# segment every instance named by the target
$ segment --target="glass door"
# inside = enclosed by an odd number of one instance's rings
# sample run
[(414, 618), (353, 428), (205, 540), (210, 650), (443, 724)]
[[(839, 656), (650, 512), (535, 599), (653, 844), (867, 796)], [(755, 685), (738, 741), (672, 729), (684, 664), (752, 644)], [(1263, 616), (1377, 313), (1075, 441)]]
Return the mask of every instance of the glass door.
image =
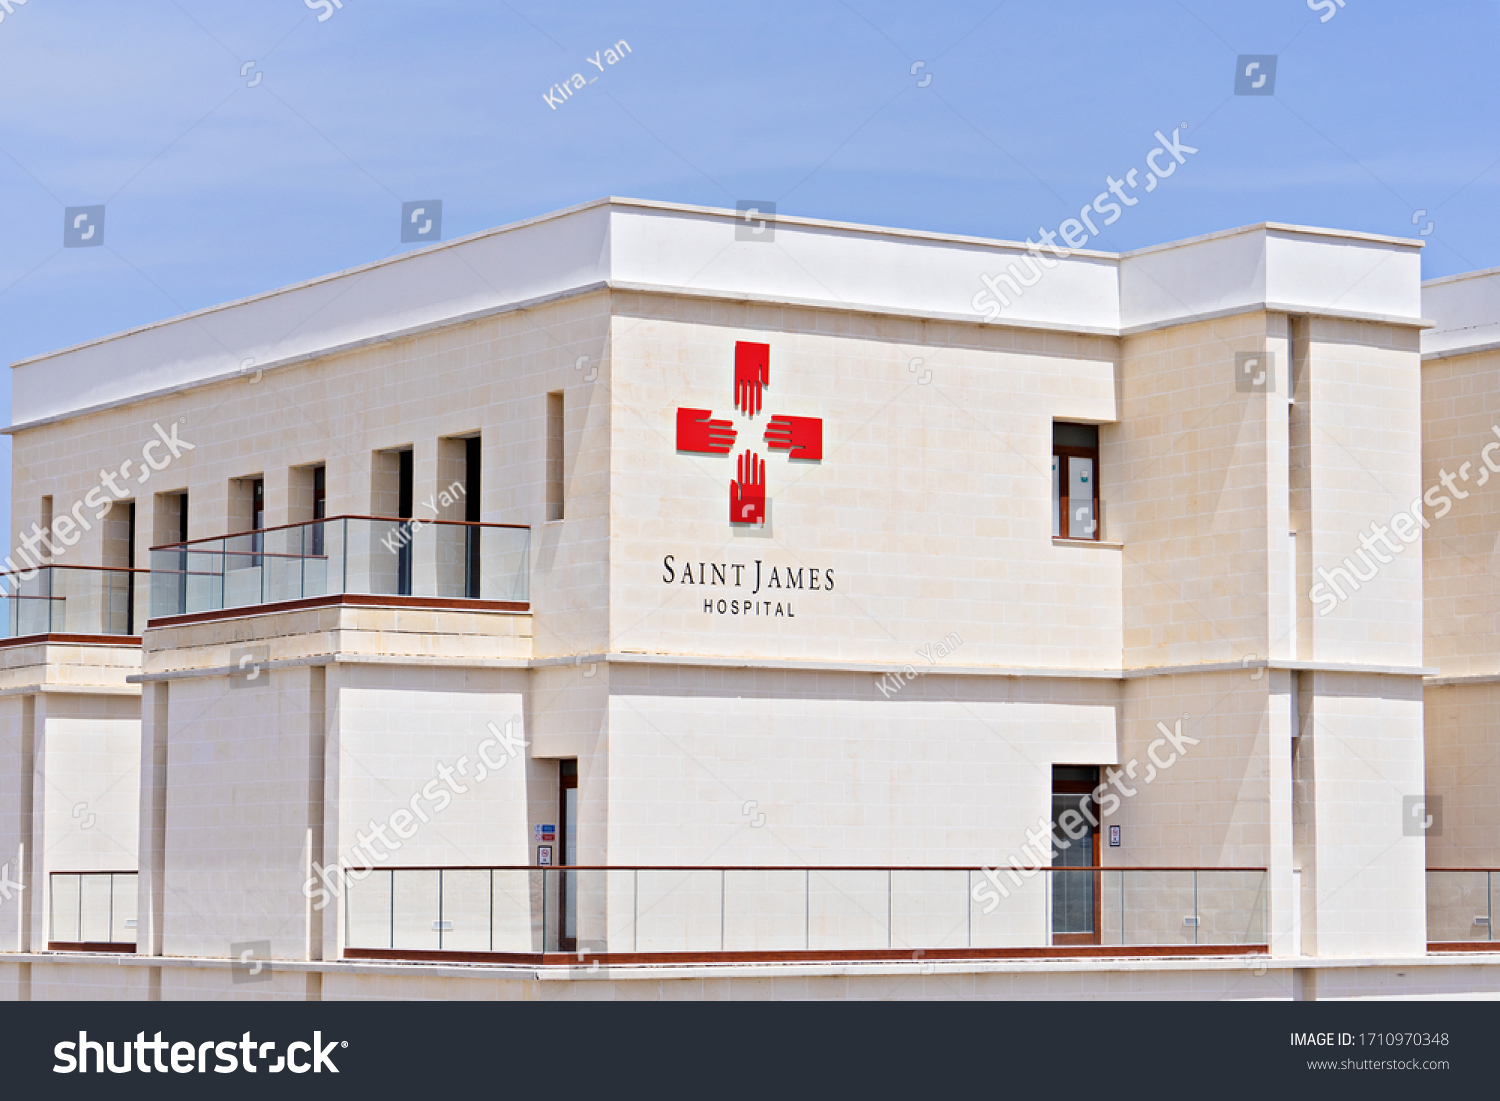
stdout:
[(1052, 943), (1056, 945), (1097, 945), (1101, 943), (1099, 907), (1102, 873), (1097, 870), (1100, 865), (1100, 829), (1092, 795), (1098, 784), (1098, 768), (1091, 766), (1054, 766), (1051, 805), (1052, 834), (1051, 921)]
[(559, 950), (567, 952), (577, 951), (577, 872), (569, 869), (577, 863), (577, 760), (561, 760), (559, 764), (560, 799), (558, 829), (558, 842), (564, 869), (559, 876)]

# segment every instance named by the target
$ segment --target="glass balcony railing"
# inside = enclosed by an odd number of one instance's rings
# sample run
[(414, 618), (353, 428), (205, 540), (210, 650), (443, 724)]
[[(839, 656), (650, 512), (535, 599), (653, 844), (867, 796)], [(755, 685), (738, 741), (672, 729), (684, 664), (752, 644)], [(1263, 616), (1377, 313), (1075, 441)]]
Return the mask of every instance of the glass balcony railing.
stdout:
[(345, 516), (152, 548), (151, 614), (152, 618), (341, 594), (389, 595), (524, 602), (529, 600), (530, 530), (526, 526)]
[(136, 615), (136, 580), (148, 571), (78, 566), (51, 565), (37, 568), (28, 579), (24, 574), (0, 574), (0, 598), (4, 604), (4, 637), (11, 638), (45, 634), (136, 635), (141, 626)]
[[(490, 952), (694, 953), (871, 951), (918, 954), (942, 950), (1025, 949), (1088, 945), (1119, 949), (1173, 947), (1249, 951), (1266, 945), (1266, 872), (1262, 869), (1045, 869), (1015, 883), (999, 872), (1007, 893), (1002, 897), (981, 869), (943, 868), (566, 867), (510, 868), (381, 868), (346, 883), (346, 947), (352, 950)], [(1067, 896), (1067, 913), (1056, 912), (1054, 899)], [(1058, 876), (1069, 881), (1060, 895)]]
[(1445, 869), (1428, 869), (1427, 874), (1427, 938), (1430, 943), (1487, 943), (1493, 941), (1493, 918), (1500, 902), (1500, 870), (1492, 869), (1465, 870)]
[(124, 946), (134, 946), (137, 941), (137, 871), (124, 872), (55, 872), (50, 875), (50, 914), (49, 943)]

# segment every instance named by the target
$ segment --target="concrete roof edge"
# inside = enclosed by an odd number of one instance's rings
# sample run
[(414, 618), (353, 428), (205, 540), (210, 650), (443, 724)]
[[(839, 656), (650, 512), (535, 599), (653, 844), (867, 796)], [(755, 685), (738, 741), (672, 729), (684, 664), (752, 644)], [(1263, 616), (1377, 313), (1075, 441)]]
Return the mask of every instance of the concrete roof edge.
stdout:
[(565, 217), (598, 207), (613, 204), (621, 204), (622, 200), (603, 198), (571, 207), (433, 244), (251, 295), (165, 318), (139, 326), (11, 362), (9, 366), (13, 369), (186, 321), (200, 318), (331, 282), (346, 277), (405, 262), (415, 257), (460, 246), (464, 244)]
[(1500, 275), (1500, 267), (1488, 268), (1425, 280), (1422, 284), (1423, 289), (1491, 276)]
[(1144, 247), (1118, 254), (1122, 260), (1196, 244), (1257, 232), (1272, 234), (1348, 239), (1377, 244), (1395, 245), (1420, 249), (1425, 243), (1419, 240), (1356, 231), (1273, 222), (1262, 222)]

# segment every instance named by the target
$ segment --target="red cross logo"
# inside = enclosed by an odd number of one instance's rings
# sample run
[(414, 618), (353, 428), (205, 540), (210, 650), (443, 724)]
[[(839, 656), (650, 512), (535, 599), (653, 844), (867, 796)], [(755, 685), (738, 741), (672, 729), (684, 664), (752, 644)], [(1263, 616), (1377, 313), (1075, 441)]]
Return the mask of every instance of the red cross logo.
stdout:
[[(728, 454), (733, 450), (738, 433), (731, 419), (714, 419), (711, 409), (678, 408), (676, 442), (677, 450), (705, 454)], [(730, 485), (730, 522), (737, 524), (764, 524), (767, 482), (765, 461), (748, 447), (737, 459), (736, 476)], [(734, 359), (734, 407), (752, 420), (761, 411), (763, 390), (769, 383), (769, 344), (737, 341)], [(763, 436), (768, 449), (786, 451), (790, 459), (822, 461), (822, 418), (780, 415), (771, 415)]]

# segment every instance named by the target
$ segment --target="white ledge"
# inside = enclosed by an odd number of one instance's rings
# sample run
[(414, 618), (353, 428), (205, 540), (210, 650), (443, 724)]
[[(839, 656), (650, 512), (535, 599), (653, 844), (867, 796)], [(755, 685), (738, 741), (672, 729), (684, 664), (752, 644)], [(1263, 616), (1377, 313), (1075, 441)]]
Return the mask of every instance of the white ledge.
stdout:
[(133, 685), (133, 676), (127, 676), (125, 685), (116, 686), (100, 685), (73, 685), (49, 682), (31, 685), (16, 686), (0, 689), (0, 698), (35, 694), (58, 695), (128, 696), (135, 697), (140, 695), (140, 688)]
[[(256, 664), (268, 672), (280, 669), (337, 664), (359, 664), (513, 670), (525, 670), (533, 666), (529, 658), (484, 658), (469, 656), (440, 656), (332, 652), (293, 658), (267, 660)], [(219, 677), (242, 674), (244, 669), (237, 665), (185, 668), (134, 674), (126, 677), (127, 683), (136, 684), (207, 677)], [(240, 648), (259, 645), (253, 641), (235, 644)]]
[[(535, 658), (492, 658), (332, 652), (260, 662), (265, 670), (336, 664), (366, 664), (400, 666), (525, 670), (588, 665), (650, 665), (786, 672), (823, 672), (886, 676), (912, 668), (922, 675), (1056, 679), (1118, 680), (1150, 677), (1262, 670), (1307, 671), (1354, 674), (1431, 677), (1439, 670), (1416, 667), (1335, 663), (1255, 660), (1243, 662), (1211, 662), (1136, 668), (1022, 667), (974, 665), (918, 665), (916, 661), (902, 663), (744, 657), (633, 652), (603, 652)], [(176, 669), (129, 675), (125, 680), (130, 684), (203, 677), (229, 676), (243, 671), (236, 665)]]
[[(953, 974), (1241, 971), (1245, 972), (1441, 968), (1493, 968), (1500, 964), (1500, 951), (1391, 956), (1317, 957), (1245, 956), (1158, 956), (1030, 959), (930, 960), (848, 962), (814, 961), (604, 965), (592, 966), (445, 963), (436, 961), (296, 960), (269, 960), (269, 969), (273, 972), (552, 981), (650, 980), (703, 978)], [(29, 952), (0, 952), (0, 963), (84, 965), (228, 971), (239, 963), (226, 958), (128, 954), (35, 951)]]
[(532, 668), (589, 664), (656, 665), (796, 672), (828, 672), (863, 674), (882, 676), (901, 672), (909, 667), (924, 675), (953, 676), (979, 676), (1087, 679), (1120, 679), (1120, 671), (1114, 668), (1098, 669), (1051, 667), (1015, 667), (972, 665), (919, 665), (915, 662), (872, 662), (715, 656), (633, 652), (610, 652), (586, 655), (572, 655), (531, 660)]
[(1429, 677), (1439, 672), (1437, 668), (1399, 666), (1372, 664), (1306, 661), (1286, 661), (1272, 660), (1268, 667), (1274, 670), (1307, 671), (1359, 674), (1363, 673), (1384, 675)]
[(1426, 682), (1426, 687), (1440, 687), (1500, 683), (1500, 673), (1488, 673), (1441, 676), (1441, 670), (1434, 670), (1432, 676)]
[(1124, 680), (1155, 676), (1262, 670), (1283, 671), (1307, 671), (1354, 674), (1368, 674), (1398, 676), (1429, 676), (1436, 670), (1414, 667), (1344, 663), (1254, 659), (1239, 661), (1194, 663), (1170, 666), (1137, 667), (1123, 671)]
[(1500, 350), (1500, 341), (1491, 341), (1470, 345), (1453, 347), (1431, 352), (1424, 352), (1421, 357), (1423, 362), (1440, 360), (1448, 358), (1479, 354)]
[(1130, 326), (1118, 330), (1116, 335), (1124, 337), (1254, 312), (1283, 313), (1293, 316), (1371, 322), (1406, 328), (1431, 329), (1438, 323), (1427, 318), (1320, 307), (1316, 308), (1284, 302), (1261, 301), (1232, 306), (1216, 310), (1170, 317), (1162, 320)]

